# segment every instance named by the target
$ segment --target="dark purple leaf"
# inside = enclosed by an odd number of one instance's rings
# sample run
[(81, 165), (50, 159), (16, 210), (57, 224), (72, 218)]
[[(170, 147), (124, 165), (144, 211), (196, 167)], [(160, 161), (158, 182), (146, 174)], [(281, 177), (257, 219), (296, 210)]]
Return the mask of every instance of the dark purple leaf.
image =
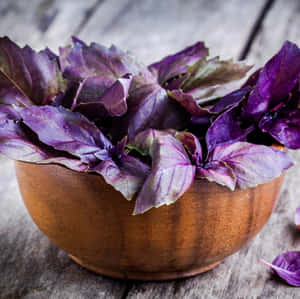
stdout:
[(298, 109), (292, 110), (288, 109), (284, 109), (283, 111), (276, 112), (272, 112), (262, 117), (259, 124), (260, 129), (264, 132), (268, 133), (276, 140), (280, 143), (291, 149), (300, 149), (300, 110)]
[(184, 146), (187, 151), (190, 155), (192, 160), (193, 165), (201, 165), (199, 164), (202, 163), (203, 156), (202, 158), (202, 148), (200, 143), (197, 137), (191, 133), (189, 132), (175, 132), (174, 135)]
[(244, 99), (246, 95), (250, 90), (249, 88), (243, 88), (232, 92), (227, 95), (216, 101), (216, 103), (209, 106), (201, 107), (195, 98), (189, 93), (185, 93), (181, 90), (173, 90), (168, 92), (169, 96), (174, 99), (184, 107), (186, 111), (187, 111), (196, 119), (200, 118), (201, 119), (206, 117), (210, 117), (214, 114), (218, 114), (227, 109), (234, 106), (235, 108)]
[[(148, 67), (153, 73), (157, 73), (158, 81), (160, 85), (164, 85), (169, 80), (178, 76), (186, 73), (189, 67), (195, 64), (195, 63), (208, 55), (208, 50), (203, 42), (197, 42), (197, 43), (184, 49), (176, 54), (170, 55), (155, 63), (154, 63)], [(179, 87), (178, 83), (181, 81), (177, 81), (178, 88)]]
[(27, 46), (23, 48), (20, 48), (6, 37), (5, 38), (0, 38), (0, 99), (1, 103), (7, 103), (19, 105), (30, 106), (34, 104), (38, 105), (50, 102), (61, 91), (65, 89), (65, 85), (59, 70), (57, 60), (50, 58), (48, 50), (37, 53)]
[(29, 100), (27, 96), (21, 93), (7, 78), (0, 72), (0, 104), (12, 105), (10, 104), (25, 106), (31, 106), (33, 103)]
[(276, 177), (280, 176), (282, 172), (292, 166), (293, 164), (287, 153), (284, 152), (274, 147), (254, 144), (246, 142), (236, 142), (232, 144), (217, 146), (209, 156), (209, 161), (211, 162), (216, 161), (224, 163), (231, 168), (236, 178), (237, 187), (242, 188), (242, 189), (255, 186), (266, 182)]
[(247, 80), (243, 85), (243, 89), (245, 87), (250, 87), (248, 86), (252, 87), (255, 86), (257, 82), (262, 68), (259, 68), (259, 69), (255, 71), (255, 72), (251, 74)]
[(168, 109), (172, 104), (167, 95), (166, 91), (160, 87), (154, 85), (152, 91), (144, 98), (143, 98), (133, 110), (129, 111), (129, 119), (128, 134), (129, 138), (133, 137), (138, 133), (148, 128), (163, 129), (162, 124), (165, 118), (168, 113), (173, 113)]
[(128, 139), (126, 135), (122, 140), (118, 142), (116, 146), (115, 145), (112, 151), (113, 155), (119, 159), (121, 159), (121, 158), (125, 153), (126, 151), (127, 153), (126, 146)]
[(137, 135), (138, 133), (150, 128), (162, 130), (171, 128), (176, 129), (180, 129), (184, 124), (184, 120), (186, 116), (185, 111), (175, 102), (168, 98), (166, 90), (161, 87), (155, 82), (155, 78), (151, 77), (146, 78), (141, 76), (133, 78), (132, 87), (130, 91), (130, 95), (127, 101), (128, 107), (128, 112), (123, 119), (115, 124), (113, 130), (115, 130), (114, 135), (121, 135), (121, 137), (128, 135), (129, 139), (130, 139)]
[(133, 157), (127, 155), (123, 155), (121, 159), (117, 162), (110, 160), (103, 161), (98, 165), (90, 169), (90, 171), (98, 173), (102, 175), (106, 182), (111, 185), (123, 195), (126, 199), (131, 200), (135, 194), (139, 191), (146, 178), (146, 177), (149, 172), (149, 167), (137, 159)]
[(232, 143), (239, 141), (244, 141), (249, 133), (253, 131), (254, 127), (252, 125), (248, 127), (244, 128), (242, 123), (239, 119), (239, 110), (234, 104), (231, 108), (219, 115), (209, 128), (206, 134), (206, 139), (207, 147), (209, 152), (213, 150), (217, 145), (222, 145)]
[(21, 118), (17, 109), (15, 109), (13, 105), (8, 105), (0, 104), (0, 124), (2, 121), (9, 120), (19, 120)]
[(149, 151), (152, 152), (152, 170), (137, 197), (134, 214), (138, 214), (143, 213), (154, 207), (158, 207), (164, 205), (168, 205), (173, 203), (190, 187), (193, 182), (195, 173), (195, 166), (192, 165), (188, 156), (184, 148), (180, 142), (170, 135), (160, 136), (152, 143), (153, 149)]
[(294, 44), (287, 41), (280, 50), (260, 71), (258, 80), (253, 91), (250, 95), (246, 106), (244, 109), (244, 114), (253, 118), (256, 120), (270, 109), (276, 106), (286, 98), (295, 85), (299, 81), (300, 67), (300, 49)]
[(235, 107), (239, 105), (244, 99), (246, 95), (250, 92), (250, 88), (246, 87), (245, 88), (239, 89), (232, 92), (220, 99), (210, 110), (210, 112), (215, 113), (221, 113), (221, 112), (234, 106)]
[(86, 116), (90, 119), (99, 119), (105, 116), (121, 116), (127, 112), (127, 100), (129, 89), (132, 79), (131, 75), (127, 74), (121, 78), (117, 79), (114, 84), (105, 91), (99, 99), (95, 102), (83, 103), (76, 107), (76, 111), (80, 112)]
[(191, 116), (190, 121), (189, 120), (190, 125), (204, 128), (209, 125), (210, 125), (213, 117), (213, 115), (209, 114), (202, 116)]
[(147, 72), (145, 67), (139, 64), (130, 56), (114, 46), (109, 48), (93, 43), (89, 47), (81, 41), (73, 37), (73, 46), (69, 46), (65, 48), (60, 48), (60, 62), (63, 72), (65, 78), (72, 82), (80, 82), (86, 78), (86, 81), (82, 89), (78, 98), (78, 103), (95, 102), (100, 98), (106, 90), (110, 87), (121, 77), (129, 73), (135, 75), (145, 72)]
[(86, 117), (91, 121), (103, 121), (103, 120), (108, 118), (108, 114), (107, 111), (102, 103), (94, 102), (90, 102), (92, 103), (83, 103), (77, 106), (73, 111), (78, 112), (85, 116)]
[(8, 120), (4, 121), (0, 121), (0, 153), (12, 159), (17, 160), (34, 163), (47, 164), (54, 163), (63, 165), (73, 170), (78, 171), (86, 171), (87, 166), (83, 164), (80, 160), (76, 160), (75, 158), (67, 157), (67, 155), (58, 152), (52, 151), (45, 146), (38, 144), (24, 132), (19, 122), (12, 120)]
[(218, 161), (212, 161), (208, 163), (203, 167), (197, 167), (196, 172), (196, 178), (199, 178), (206, 179), (211, 182), (215, 182), (219, 184), (227, 187), (231, 190), (234, 191), (236, 183), (236, 178), (231, 168), (225, 163)]
[[(74, 99), (73, 99), (71, 107), (65, 107), (67, 108), (71, 108), (69, 109), (74, 110), (78, 104), (78, 99), (81, 92), (83, 88), (86, 83), (88, 78), (86, 78), (84, 79), (80, 82), (76, 91)], [(73, 86), (68, 89), (70, 90), (71, 88), (73, 93), (74, 86), (73, 84)]]
[(260, 261), (267, 266), (270, 267), (270, 271), (274, 274), (276, 274), (284, 280), (290, 285), (295, 286), (300, 286), (300, 251), (288, 251), (276, 257), (272, 264), (269, 263), (261, 259)]
[(59, 63), (59, 58), (52, 50), (47, 47), (48, 48), (46, 48), (43, 50), (39, 52), (42, 53), (44, 55), (49, 56), (47, 57), (51, 60), (57, 61), (55, 62)]
[(58, 150), (65, 151), (75, 156), (80, 157), (83, 162), (88, 163), (94, 163), (100, 160), (105, 160), (110, 158), (110, 150), (112, 146), (110, 142), (93, 123), (89, 122), (85, 117), (78, 113), (75, 113), (62, 107), (43, 106), (41, 107), (35, 107), (25, 108), (20, 111), (21, 116), (25, 124), (38, 135), (39, 139), (44, 143)]
[(176, 90), (168, 91), (168, 95), (173, 99), (177, 101), (180, 105), (184, 107), (187, 112), (193, 116), (195, 116), (200, 117), (198, 116), (205, 117), (210, 115), (210, 114), (209, 110), (203, 107), (200, 107), (197, 102), (195, 98), (191, 95), (187, 93), (185, 93), (181, 90), (177, 89), (179, 90)]

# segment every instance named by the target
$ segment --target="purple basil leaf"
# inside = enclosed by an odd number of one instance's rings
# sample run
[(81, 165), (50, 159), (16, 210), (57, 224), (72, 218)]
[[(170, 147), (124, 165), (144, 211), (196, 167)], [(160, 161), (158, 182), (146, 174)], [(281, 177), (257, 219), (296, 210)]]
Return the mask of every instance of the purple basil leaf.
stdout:
[(187, 151), (191, 156), (193, 163), (197, 165), (202, 162), (202, 148), (198, 138), (189, 132), (179, 132), (175, 130), (171, 129), (161, 131), (152, 129), (147, 130), (143, 131), (138, 134), (132, 139), (130, 141), (126, 146), (130, 149), (135, 149), (143, 155), (148, 155), (153, 156), (153, 145), (155, 141), (161, 137), (170, 135), (174, 137), (182, 143)]
[(58, 64), (56, 59), (50, 58), (48, 51), (43, 51), (38, 53), (34, 51), (29, 47), (20, 48), (6, 37), (0, 39), (0, 99), (1, 103), (7, 103), (26, 106), (30, 106), (34, 104), (38, 105), (47, 103), (54, 99), (57, 94), (65, 89), (65, 84), (60, 73)]
[[(65, 107), (67, 108), (71, 108), (69, 109), (74, 110), (78, 104), (79, 99), (79, 95), (80, 95), (82, 90), (86, 83), (88, 78), (83, 79), (81, 82), (80, 82), (76, 91), (74, 99), (73, 99), (71, 107)], [(72, 93), (74, 88), (74, 85), (70, 87), (69, 90), (72, 89)]]
[(121, 158), (125, 153), (127, 153), (126, 144), (127, 144), (128, 138), (126, 135), (122, 140), (118, 142), (116, 146), (114, 146), (113, 151), (112, 150), (114, 156), (118, 158), (118, 159), (122, 159)]
[[(189, 70), (191, 73), (189, 78), (185, 81), (181, 87), (181, 90), (173, 90), (169, 91), (169, 96), (177, 101), (193, 116), (201, 116), (207, 112), (205, 108), (207, 105), (221, 97), (236, 89), (238, 82), (236, 81), (243, 77), (249, 69), (249, 67), (242, 64), (235, 64), (231, 61), (219, 61), (217, 57), (216, 59), (209, 60), (203, 59)], [(239, 94), (238, 91), (228, 99), (225, 99), (216, 109), (216, 113), (220, 112), (220, 108), (225, 108), (236, 102), (239, 98), (245, 96), (240, 94), (244, 91), (242, 89)]]
[(195, 126), (207, 126), (211, 124), (211, 122), (213, 115), (209, 114), (202, 116), (191, 116), (190, 120), (189, 121), (190, 125)]
[(257, 82), (262, 68), (259, 68), (259, 69), (255, 71), (255, 72), (251, 74), (245, 83), (244, 83), (242, 88), (247, 87), (251, 87), (255, 86)]
[(33, 163), (48, 164), (52, 163), (64, 165), (65, 166), (76, 171), (84, 171), (88, 168), (81, 161), (74, 158), (67, 157), (61, 153), (49, 150), (47, 147), (40, 144), (36, 144), (24, 131), (20, 125), (20, 123), (13, 120), (6, 120), (4, 121), (0, 121), (0, 153), (6, 156), (11, 159)]
[(131, 75), (127, 74), (121, 78), (117, 79), (114, 84), (105, 91), (99, 99), (95, 102), (83, 103), (76, 107), (76, 111), (80, 112), (86, 116), (90, 119), (100, 119), (100, 118), (108, 115), (113, 117), (117, 116), (121, 116), (127, 112), (127, 100), (129, 89), (132, 79)]
[(232, 144), (217, 146), (209, 156), (209, 161), (217, 161), (222, 162), (231, 168), (236, 178), (237, 187), (244, 188), (252, 187), (266, 182), (276, 177), (280, 176), (282, 172), (292, 166), (293, 164), (287, 153), (284, 152), (271, 146), (253, 144), (246, 142), (236, 142)]
[(196, 99), (191, 93), (185, 93), (181, 90), (173, 90), (168, 92), (169, 96), (174, 99), (179, 103), (194, 117), (207, 117), (221, 112), (233, 106), (237, 106), (244, 98), (251, 88), (242, 88), (244, 89), (239, 89), (230, 93), (219, 99), (216, 103), (209, 106), (201, 107)]
[(245, 115), (253, 117), (257, 119), (265, 113), (271, 108), (276, 106), (286, 98), (299, 80), (300, 68), (300, 49), (294, 44), (287, 41), (280, 50), (260, 71), (258, 80), (253, 91), (250, 95), (246, 106), (244, 110)]
[(107, 118), (107, 112), (103, 104), (95, 102), (90, 102), (92, 103), (83, 103), (76, 107), (75, 112), (79, 112), (80, 113), (92, 121), (96, 121), (103, 120)]
[(282, 254), (278, 255), (275, 259), (271, 264), (261, 259), (260, 261), (267, 266), (270, 267), (270, 270), (274, 275), (275, 273), (284, 280), (290, 285), (295, 286), (300, 286), (300, 252), (298, 251), (289, 251)]
[(291, 149), (300, 149), (300, 109), (294, 110), (286, 109), (282, 111), (277, 113), (266, 114), (259, 122), (259, 126), (262, 131), (268, 133), (276, 140), (280, 143)]
[(139, 152), (142, 156), (148, 155), (152, 156), (153, 154), (153, 145), (156, 140), (162, 136), (170, 135), (174, 137), (175, 137), (178, 132), (177, 131), (172, 129), (164, 130), (146, 129), (148, 130), (143, 131), (139, 133), (127, 143), (126, 147), (130, 150), (134, 149), (135, 150)]
[(203, 167), (197, 167), (196, 172), (196, 178), (199, 178), (206, 179), (211, 182), (215, 182), (219, 184), (227, 187), (231, 190), (234, 191), (236, 183), (236, 178), (231, 168), (224, 163), (222, 162), (217, 161), (213, 161), (208, 163)]
[[(12, 105), (10, 104), (25, 106), (30, 106), (33, 104), (28, 98), (26, 95), (21, 93), (14, 85), (14, 84), (9, 81), (0, 71), (0, 104)], [(1, 63), (0, 61), (0, 65), (1, 67)]]
[(246, 127), (248, 128), (243, 128), (241, 123), (238, 118), (239, 116), (239, 112), (238, 108), (233, 105), (232, 107), (218, 116), (209, 128), (206, 134), (206, 139), (207, 147), (209, 152), (213, 150), (217, 145), (222, 145), (236, 142), (237, 141), (244, 141), (249, 133), (253, 131), (254, 126)]
[(107, 48), (99, 44), (93, 43), (89, 46), (84, 43), (77, 38), (73, 38), (73, 45), (65, 48), (60, 48), (60, 63), (65, 76), (71, 80), (80, 81), (88, 77), (101, 77), (110, 79), (112, 82), (128, 73), (139, 74), (144, 67), (135, 61), (133, 57), (114, 46)]
[(299, 206), (296, 210), (296, 211), (294, 219), (295, 224), (298, 228), (299, 230), (300, 228), (300, 208)]
[(168, 91), (168, 95), (173, 99), (177, 101), (180, 105), (184, 107), (187, 112), (193, 116), (202, 117), (210, 115), (210, 113), (208, 109), (199, 106), (196, 100), (191, 94), (185, 93), (181, 90), (177, 89), (177, 90)]
[(170, 135), (165, 136), (160, 136), (153, 142), (152, 157), (152, 171), (148, 176), (137, 198), (135, 207), (134, 214), (138, 214), (143, 213), (154, 207), (158, 207), (166, 204), (167, 205), (174, 203), (189, 188), (193, 182), (195, 173), (195, 166), (192, 165), (188, 156), (184, 148), (180, 142)]
[(184, 146), (187, 151), (190, 155), (192, 159), (192, 163), (197, 166), (201, 164), (203, 159), (202, 154), (202, 148), (200, 143), (197, 137), (196, 136), (189, 132), (176, 132), (174, 135)]
[(0, 124), (2, 121), (9, 120), (19, 120), (21, 118), (18, 111), (14, 107), (13, 105), (6, 105), (0, 104)]
[(133, 78), (132, 87), (130, 91), (130, 95), (127, 101), (128, 107), (128, 112), (123, 119), (122, 119), (115, 124), (113, 130), (115, 131), (114, 135), (121, 135), (121, 137), (128, 135), (129, 139), (131, 139), (139, 133), (149, 128), (158, 129), (162, 130), (171, 128), (175, 129), (179, 129), (183, 126), (186, 115), (184, 110), (175, 102), (168, 97), (166, 90), (159, 86), (154, 77), (145, 77), (139, 76)]
[(149, 172), (149, 167), (137, 159), (133, 157), (127, 155), (123, 155), (121, 159), (117, 162), (110, 160), (103, 161), (95, 167), (90, 169), (90, 171), (98, 173), (102, 175), (106, 182), (111, 185), (123, 195), (126, 199), (131, 200), (135, 194), (139, 191), (146, 177)]
[(20, 110), (20, 114), (25, 124), (38, 135), (39, 139), (44, 143), (58, 150), (65, 151), (80, 158), (85, 163), (94, 163), (100, 160), (105, 160), (110, 158), (110, 150), (112, 146), (110, 142), (93, 123), (89, 122), (85, 117), (78, 113), (75, 113), (62, 107), (58, 107), (46, 106), (38, 107), (25, 108)]
[[(180, 89), (180, 87), (184, 81), (188, 78), (189, 74), (187, 73), (183, 74), (185, 75), (180, 75), (174, 78), (167, 82), (163, 85), (163, 88), (169, 91), (176, 90)], [(155, 76), (155, 72), (153, 72), (154, 74)]]
[(43, 50), (39, 52), (42, 53), (44, 55), (49, 56), (47, 57), (51, 60), (57, 61), (55, 62), (59, 63), (59, 58), (52, 50), (47, 47), (48, 48), (46, 48)]
[(20, 126), (16, 121), (12, 120), (5, 120), (0, 122), (0, 153), (12, 159), (25, 161), (30, 162), (37, 162), (42, 161), (48, 159), (48, 155), (41, 149), (35, 146), (28, 138)]
[(153, 151), (153, 144), (157, 138), (158, 139), (161, 136), (169, 135), (170, 133), (167, 131), (161, 131), (152, 129), (148, 129), (144, 131), (143, 131), (138, 134), (128, 142), (127, 147), (131, 149), (135, 149), (141, 153), (142, 155), (146, 155), (148, 154), (153, 155), (152, 149)]
[(244, 99), (247, 94), (249, 93), (250, 89), (249, 87), (244, 87), (246, 88), (239, 89), (232, 92), (220, 99), (210, 110), (210, 112), (215, 113), (221, 113), (221, 112), (234, 106), (235, 107), (239, 105)]
[(73, 38), (73, 46), (69, 46), (65, 48), (60, 48), (60, 62), (65, 79), (66, 78), (71, 82), (80, 82), (86, 78), (86, 81), (82, 90), (78, 98), (78, 103), (95, 102), (100, 98), (106, 90), (110, 87), (121, 77), (129, 73), (135, 75), (148, 71), (146, 69), (143, 65), (137, 63), (132, 57), (114, 46), (109, 48), (93, 43), (89, 46), (88, 46), (78, 39)]
[(234, 63), (233, 60), (224, 61), (218, 60), (220, 58), (216, 57), (209, 60), (205, 59), (207, 58), (201, 60), (189, 69), (189, 73), (190, 75), (185, 82), (182, 83), (181, 89), (187, 92), (196, 89), (203, 90), (216, 86), (220, 86), (228, 84), (241, 79), (244, 77), (251, 67), (246, 65), (242, 63)]
[(136, 135), (137, 133), (149, 128), (163, 129), (161, 125), (167, 113), (171, 113), (169, 108), (172, 104), (169, 99), (165, 90), (158, 86), (153, 85), (153, 90), (143, 98), (141, 100), (136, 107), (129, 112), (129, 116), (128, 135), (130, 138)]
[(100, 101), (104, 106), (110, 116), (121, 116), (127, 112), (127, 105), (126, 100), (128, 96), (129, 88), (132, 80), (132, 76), (127, 74), (121, 78), (120, 78), (105, 92), (104, 93), (101, 98)]
[(197, 42), (197, 43), (184, 49), (176, 54), (170, 55), (155, 63), (149, 66), (150, 71), (157, 73), (159, 85), (163, 85), (169, 80), (178, 76), (186, 73), (189, 67), (195, 64), (195, 63), (208, 55), (208, 50), (203, 42)]
[(205, 106), (205, 107), (211, 105), (215, 104), (221, 98), (228, 94), (237, 89), (240, 85), (239, 81), (235, 81), (224, 84), (208, 86), (206, 87), (201, 87), (201, 86), (192, 90), (188, 91), (187, 94), (191, 95), (196, 101), (198, 105)]

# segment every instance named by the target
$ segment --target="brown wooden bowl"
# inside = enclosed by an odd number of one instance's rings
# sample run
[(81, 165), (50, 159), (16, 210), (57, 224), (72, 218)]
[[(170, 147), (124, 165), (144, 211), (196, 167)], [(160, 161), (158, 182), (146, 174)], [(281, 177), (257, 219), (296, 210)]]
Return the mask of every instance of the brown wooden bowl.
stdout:
[(283, 180), (283, 176), (251, 189), (231, 191), (224, 187), (204, 180), (196, 180), (190, 188), (175, 204), (151, 210), (142, 215), (132, 216), (134, 201), (129, 202), (102, 179), (101, 175), (78, 173), (57, 165), (39, 165), (16, 162), (17, 177), (25, 205), (37, 226), (58, 246), (70, 254), (71, 258), (84, 267), (101, 274), (117, 278), (145, 280), (165, 280), (195, 275), (213, 268), (225, 258), (241, 248), (259, 232), (270, 216), (280, 191)]

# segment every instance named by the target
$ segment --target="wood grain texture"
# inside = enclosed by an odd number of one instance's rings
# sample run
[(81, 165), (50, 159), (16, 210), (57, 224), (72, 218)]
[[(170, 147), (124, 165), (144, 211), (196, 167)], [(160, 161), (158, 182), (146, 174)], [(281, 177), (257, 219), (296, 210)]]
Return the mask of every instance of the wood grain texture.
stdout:
[[(30, 219), (20, 198), (15, 179), (12, 162), (5, 159), (0, 160), (0, 299), (30, 298), (136, 298), (250, 298), (299, 298), (299, 290), (288, 286), (272, 278), (267, 269), (257, 261), (261, 257), (271, 262), (277, 254), (289, 250), (300, 250), (300, 235), (293, 225), (293, 218), (296, 207), (300, 205), (300, 153), (293, 152), (296, 165), (287, 172), (284, 188), (275, 211), (270, 220), (259, 235), (248, 245), (212, 271), (193, 278), (161, 283), (127, 283), (97, 276), (79, 267), (68, 258), (65, 253), (55, 247), (37, 229)], [(0, 0), (0, 35), (9, 35), (21, 44), (29, 43), (39, 48), (47, 44), (54, 48), (65, 42), (68, 35), (75, 32), (87, 40), (93, 40), (106, 44), (114, 43), (135, 52), (142, 59), (149, 62), (200, 39), (205, 39), (214, 48), (212, 53), (238, 57), (252, 27), (265, 1), (244, 1), (240, 0), (220, 1), (189, 0), (185, 1), (133, 1), (125, 0), (86, 1), (17, 0)], [(249, 60), (259, 65), (278, 50), (284, 40), (288, 38), (300, 44), (299, 25), (299, 0), (275, 0), (273, 5), (267, 13), (248, 55)], [(91, 15), (86, 20), (86, 12), (95, 5)], [(56, 12), (55, 5), (65, 8)], [(83, 21), (87, 24), (84, 28), (80, 27)]]
[(204, 272), (214, 267), (225, 258), (240, 249), (258, 233), (270, 217), (280, 192), (284, 176), (276, 178), (271, 181), (253, 188), (232, 192), (226, 187), (204, 180), (195, 180), (193, 184), (175, 204), (151, 210), (144, 214), (132, 216), (135, 201), (126, 201), (121, 194), (105, 182), (101, 176), (93, 174), (79, 173), (57, 165), (38, 165), (20, 162), (16, 162), (17, 177), (24, 202), (32, 218), (39, 228), (60, 248), (66, 251), (81, 265), (98, 273), (117, 278), (147, 280), (167, 280), (191, 276)]
[(300, 45), (300, 35), (299, 26), (300, 22), (299, 18), (300, 12), (300, 2), (296, 0), (276, 0), (273, 5), (272, 8), (267, 15), (255, 39), (246, 61), (252, 62), (259, 66), (263, 65), (266, 61), (268, 59), (278, 51), (286, 40), (290, 40)]
[(82, 1), (64, 0), (63, 1), (57, 0), (2, 0), (0, 6), (0, 36), (7, 35), (16, 42), (21, 45), (30, 44), (33, 48), (40, 49), (47, 46), (56, 51), (59, 45), (63, 45), (70, 40), (70, 36), (78, 31), (87, 14), (90, 15), (90, 11), (96, 9), (101, 2), (98, 0), (86, 0)]
[(142, 61), (149, 63), (195, 42), (201, 40), (205, 40), (210, 49), (211, 55), (221, 55), (221, 57), (239, 57), (255, 22), (266, 1), (256, 0), (249, 1), (237, 0), (220, 1), (216, 0), (184, 0), (166, 0), (162, 1), (140, 0), (110, 0), (104, 2), (78, 36), (88, 41), (96, 40), (106, 45), (115, 44), (136, 54)]

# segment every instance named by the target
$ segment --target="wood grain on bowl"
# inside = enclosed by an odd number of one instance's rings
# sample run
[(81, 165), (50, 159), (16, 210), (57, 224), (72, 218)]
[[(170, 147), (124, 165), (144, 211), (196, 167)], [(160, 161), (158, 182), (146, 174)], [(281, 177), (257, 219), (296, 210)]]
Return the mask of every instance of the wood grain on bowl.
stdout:
[(134, 201), (127, 201), (98, 175), (78, 173), (56, 165), (37, 165), (20, 162), (16, 162), (17, 177), (25, 205), (37, 226), (59, 247), (68, 252), (75, 261), (96, 272), (113, 277), (146, 280), (163, 280), (191, 276), (209, 270), (243, 246), (259, 232), (271, 214), (279, 194), (283, 179), (283, 175), (267, 183), (249, 189), (232, 191), (219, 185), (203, 180), (196, 180), (191, 187), (175, 204), (151, 210), (141, 215), (132, 216)]

